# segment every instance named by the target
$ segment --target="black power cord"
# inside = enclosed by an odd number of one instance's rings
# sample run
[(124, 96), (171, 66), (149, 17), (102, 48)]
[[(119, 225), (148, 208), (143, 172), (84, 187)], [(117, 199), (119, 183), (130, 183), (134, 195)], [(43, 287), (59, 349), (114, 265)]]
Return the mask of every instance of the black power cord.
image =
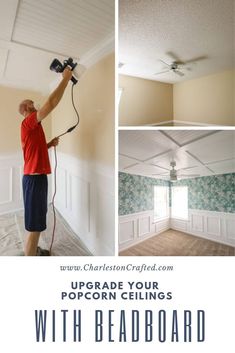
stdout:
[[(52, 238), (50, 247), (49, 252), (51, 256), (51, 252), (54, 241), (56, 225), (56, 216), (55, 205), (54, 203), (57, 190), (57, 181), (56, 176), (58, 163), (57, 158), (56, 146), (54, 146), (54, 156), (55, 160), (54, 173), (54, 191), (52, 199), (53, 217), (53, 225)], [(77, 83), (73, 83), (71, 89), (71, 99), (73, 107), (77, 117), (77, 123), (66, 131), (58, 136), (56, 137), (58, 138), (67, 134), (68, 133), (72, 132), (79, 124), (80, 120), (80, 117), (78, 112), (74, 103), (74, 95), (73, 91), (74, 85)]]

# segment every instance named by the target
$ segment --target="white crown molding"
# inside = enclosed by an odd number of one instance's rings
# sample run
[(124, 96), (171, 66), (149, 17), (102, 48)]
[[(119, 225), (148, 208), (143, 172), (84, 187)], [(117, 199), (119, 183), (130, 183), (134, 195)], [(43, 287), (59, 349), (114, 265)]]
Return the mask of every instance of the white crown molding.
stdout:
[(107, 37), (99, 43), (89, 51), (83, 56), (81, 58), (79, 63), (80, 63), (88, 67), (92, 66), (106, 55), (114, 51), (115, 49), (115, 35), (113, 32), (111, 35)]

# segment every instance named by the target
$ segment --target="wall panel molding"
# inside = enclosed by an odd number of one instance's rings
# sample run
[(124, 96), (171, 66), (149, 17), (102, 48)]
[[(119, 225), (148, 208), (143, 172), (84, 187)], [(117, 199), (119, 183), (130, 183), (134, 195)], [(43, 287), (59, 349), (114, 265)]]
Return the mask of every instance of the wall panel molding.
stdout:
[(114, 231), (115, 227), (114, 223), (114, 174), (112, 170), (91, 162), (82, 161), (69, 155), (59, 152), (57, 157), (58, 161), (57, 192), (55, 200), (55, 206), (77, 235), (94, 255), (113, 255), (115, 250), (114, 245), (115, 235)]
[(228, 240), (235, 244), (235, 217), (230, 217), (226, 216), (224, 220), (225, 224), (225, 233)]
[(147, 235), (151, 232), (151, 215), (145, 215), (147, 216), (143, 216), (139, 218), (138, 219), (138, 223), (137, 221), (138, 227), (138, 234), (137, 234), (139, 238), (140, 238)]
[(23, 161), (21, 153), (17, 153), (13, 155), (6, 155), (0, 157), (0, 178), (1, 182), (0, 189), (0, 214), (4, 214), (12, 212), (19, 210), (23, 208), (22, 185), (22, 175), (23, 167), (22, 169)]
[(168, 229), (169, 229), (169, 218), (157, 220), (158, 221), (154, 220), (153, 209), (148, 211), (140, 212), (132, 214), (127, 215), (119, 216), (119, 250), (123, 250), (128, 248), (145, 240)]
[(130, 219), (131, 220), (127, 220), (120, 223), (120, 235), (119, 244), (121, 245), (127, 243), (125, 242), (129, 242), (134, 241), (135, 235), (135, 221)]
[(168, 218), (160, 220), (154, 221), (153, 210), (121, 216), (119, 216), (119, 251), (124, 250), (143, 241), (144, 240), (161, 233), (169, 229), (173, 229), (214, 241), (231, 246), (235, 246), (235, 214), (200, 210), (191, 210), (189, 212), (189, 216), (187, 220), (172, 218)]
[(208, 215), (206, 218), (205, 225), (205, 232), (210, 235), (212, 236), (219, 237), (221, 236), (221, 217), (212, 216)]
[(171, 218), (170, 221), (170, 228), (184, 232), (187, 232), (188, 230), (188, 221), (184, 220), (177, 219)]
[(196, 213), (191, 213), (190, 217), (191, 225), (191, 230), (194, 232), (204, 232), (204, 215)]
[(0, 189), (0, 205), (4, 205), (11, 204), (13, 201), (13, 167), (0, 167), (0, 178), (1, 182)]
[(224, 244), (228, 245), (235, 246), (235, 214), (231, 213), (218, 212), (198, 210), (189, 209), (189, 216), (188, 220), (183, 220), (171, 219), (170, 226), (173, 229), (188, 233), (194, 235)]

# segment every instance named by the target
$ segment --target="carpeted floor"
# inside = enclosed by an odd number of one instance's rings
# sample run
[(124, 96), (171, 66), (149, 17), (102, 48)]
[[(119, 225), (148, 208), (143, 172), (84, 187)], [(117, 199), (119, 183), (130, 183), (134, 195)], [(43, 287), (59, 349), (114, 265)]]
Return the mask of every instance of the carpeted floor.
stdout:
[(170, 230), (163, 232), (125, 250), (120, 252), (119, 256), (235, 256), (235, 248), (230, 246), (225, 245), (195, 236), (178, 231), (170, 229)]
[[(23, 211), (0, 216), (0, 256), (9, 256), (24, 255), (23, 250), (23, 246), (26, 234), (24, 227), (24, 218)], [(51, 256), (90, 256), (92, 255), (83, 244), (81, 241), (61, 216), (57, 212), (56, 232)], [(52, 237), (53, 221), (53, 214), (50, 206), (48, 213), (47, 222), (47, 230), (42, 233), (40, 239), (39, 246), (45, 249), (49, 249)]]

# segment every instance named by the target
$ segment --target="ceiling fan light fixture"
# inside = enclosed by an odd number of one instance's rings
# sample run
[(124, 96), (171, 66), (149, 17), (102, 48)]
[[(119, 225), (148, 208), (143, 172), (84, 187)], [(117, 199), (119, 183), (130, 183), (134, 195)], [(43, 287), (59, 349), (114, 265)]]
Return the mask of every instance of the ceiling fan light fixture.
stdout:
[(176, 177), (178, 176), (174, 177), (172, 177), (174, 178), (170, 177), (170, 182), (174, 183), (178, 181), (179, 179)]
[(169, 64), (164, 61), (160, 59), (157, 60), (159, 61), (164, 64), (164, 65), (168, 67), (168, 69), (160, 72), (155, 73), (155, 75), (161, 74), (163, 73), (172, 72), (177, 75), (182, 77), (183, 75), (184, 77), (184, 73), (180, 71), (183, 67), (185, 65), (184, 62), (180, 61), (174, 61), (170, 64)]
[(177, 175), (172, 176), (170, 177), (170, 181), (174, 182), (177, 181)]
[(176, 163), (173, 159), (173, 161), (171, 161), (170, 165), (172, 169), (170, 171), (170, 181), (174, 182), (177, 181), (177, 171), (174, 169), (176, 165)]

